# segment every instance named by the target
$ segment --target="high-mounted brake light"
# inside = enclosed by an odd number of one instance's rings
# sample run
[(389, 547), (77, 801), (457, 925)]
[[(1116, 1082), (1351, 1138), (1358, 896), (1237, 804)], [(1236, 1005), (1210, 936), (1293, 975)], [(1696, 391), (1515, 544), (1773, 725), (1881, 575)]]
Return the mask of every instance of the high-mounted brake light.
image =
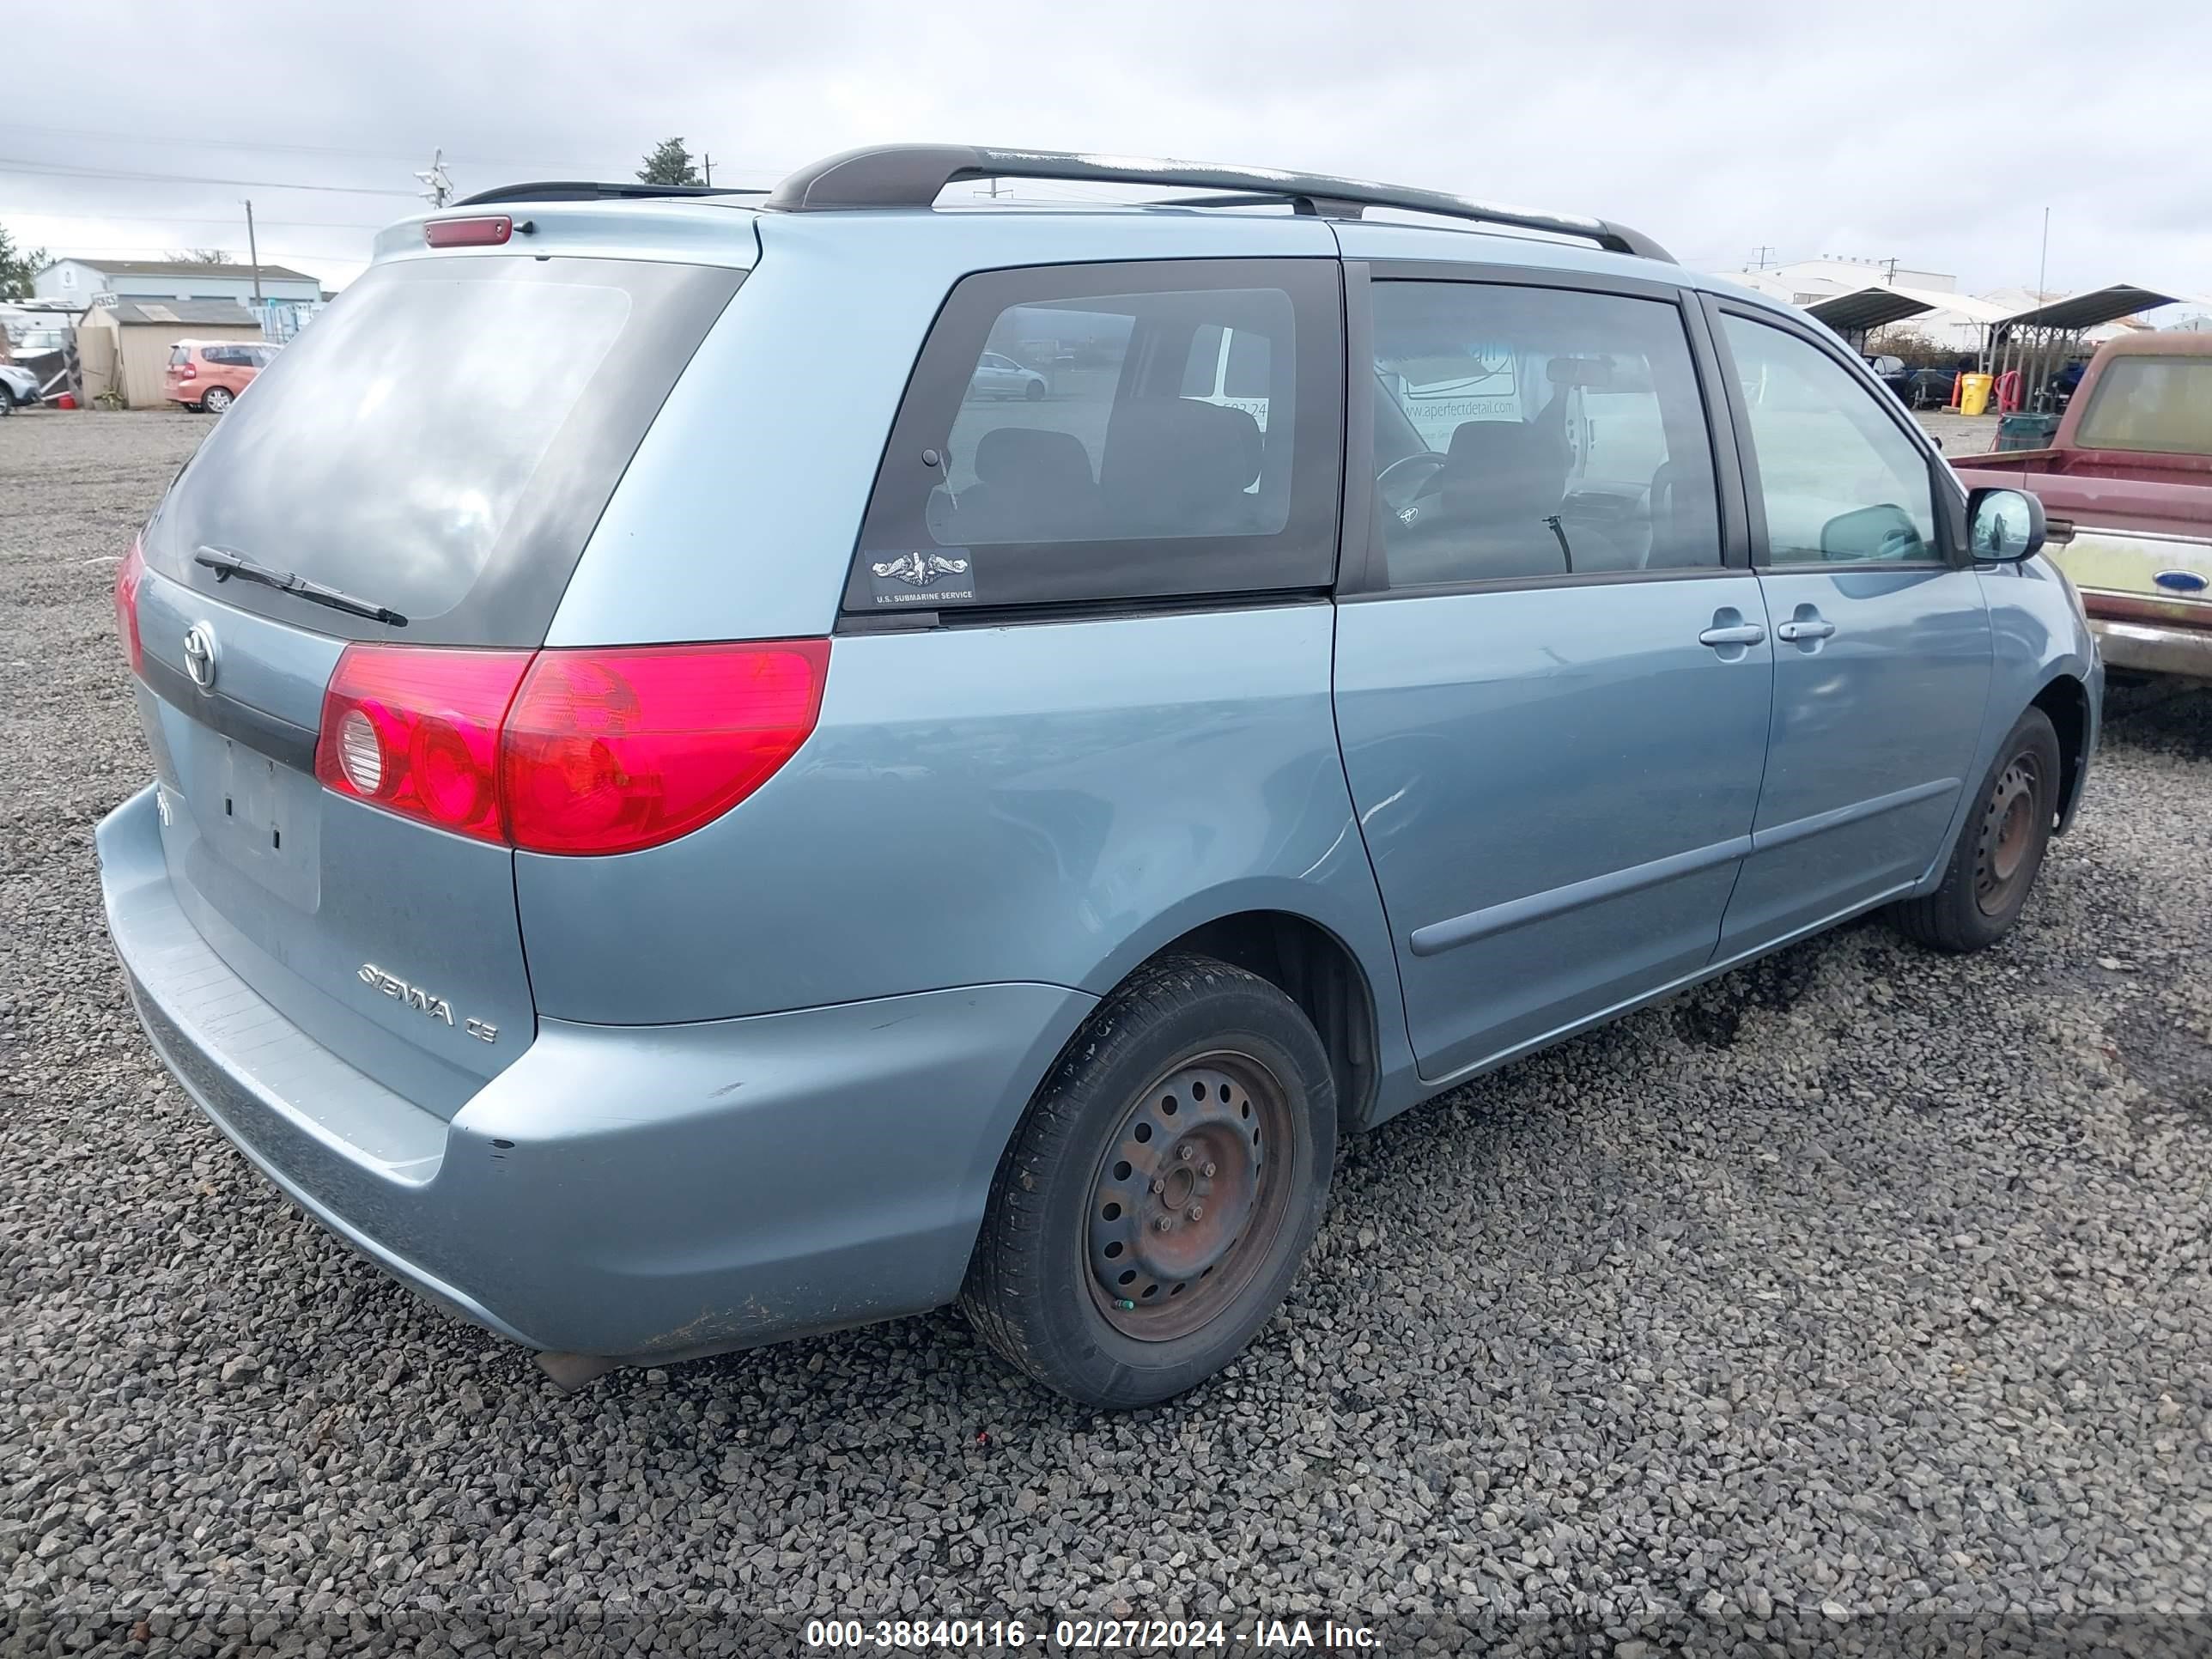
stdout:
[(134, 675), (143, 676), (143, 653), (138, 620), (138, 592), (145, 570), (140, 539), (135, 537), (129, 552), (118, 568), (112, 597), (118, 633), (125, 649), (128, 665)]
[(819, 640), (526, 653), (357, 644), (347, 647), (326, 692), (316, 761), (317, 776), (332, 790), (461, 835), (544, 854), (600, 854), (641, 850), (686, 835), (738, 805), (789, 760), (815, 728), (826, 677), (830, 641)]
[(508, 215), (472, 216), (428, 221), (423, 227), (427, 246), (440, 248), (461, 246), (503, 245), (510, 240), (514, 222)]

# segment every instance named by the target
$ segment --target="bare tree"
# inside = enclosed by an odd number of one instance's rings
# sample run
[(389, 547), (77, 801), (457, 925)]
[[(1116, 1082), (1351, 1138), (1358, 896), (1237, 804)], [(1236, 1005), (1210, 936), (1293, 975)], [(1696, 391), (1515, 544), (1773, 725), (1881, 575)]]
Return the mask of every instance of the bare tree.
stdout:
[(234, 257), (229, 251), (221, 248), (170, 249), (167, 258), (175, 262), (206, 264), (217, 264), (236, 263)]

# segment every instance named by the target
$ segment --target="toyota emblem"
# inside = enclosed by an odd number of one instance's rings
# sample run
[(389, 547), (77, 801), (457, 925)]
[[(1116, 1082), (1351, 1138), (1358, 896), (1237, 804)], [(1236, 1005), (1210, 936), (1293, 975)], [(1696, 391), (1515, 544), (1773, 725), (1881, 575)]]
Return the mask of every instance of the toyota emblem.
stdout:
[(217, 677), (217, 643), (212, 627), (204, 621), (191, 626), (185, 635), (183, 647), (185, 666), (192, 683), (202, 692), (211, 691)]

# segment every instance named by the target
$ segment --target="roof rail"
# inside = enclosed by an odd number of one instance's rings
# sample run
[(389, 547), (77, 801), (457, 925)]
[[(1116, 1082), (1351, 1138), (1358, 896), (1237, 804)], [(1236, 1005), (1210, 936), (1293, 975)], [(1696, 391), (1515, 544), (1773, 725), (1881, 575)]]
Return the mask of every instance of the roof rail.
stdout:
[(1238, 192), (1245, 200), (1289, 201), (1299, 210), (1334, 217), (1357, 217), (1367, 207), (1391, 208), (1588, 240), (1609, 251), (1674, 263), (1663, 247), (1628, 227), (1601, 220), (1486, 204), (1444, 192), (1326, 176), (1165, 160), (948, 145), (868, 146), (841, 153), (790, 174), (768, 196), (765, 207), (787, 211), (927, 207), (947, 185), (963, 179), (1010, 178), (1182, 187)]
[(510, 202), (654, 198), (733, 195), (765, 195), (763, 190), (699, 185), (660, 185), (639, 182), (534, 181), (496, 187), (472, 194), (447, 205), (466, 207)]

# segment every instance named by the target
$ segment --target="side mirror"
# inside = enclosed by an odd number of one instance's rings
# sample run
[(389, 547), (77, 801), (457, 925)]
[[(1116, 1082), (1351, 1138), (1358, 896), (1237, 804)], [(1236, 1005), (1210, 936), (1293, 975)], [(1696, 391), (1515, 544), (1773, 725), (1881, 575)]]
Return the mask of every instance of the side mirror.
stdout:
[(1978, 562), (2008, 563), (2023, 562), (2045, 547), (2048, 535), (2045, 516), (2040, 500), (2032, 493), (2002, 488), (1979, 488), (1972, 491), (1969, 501), (1969, 553)]

